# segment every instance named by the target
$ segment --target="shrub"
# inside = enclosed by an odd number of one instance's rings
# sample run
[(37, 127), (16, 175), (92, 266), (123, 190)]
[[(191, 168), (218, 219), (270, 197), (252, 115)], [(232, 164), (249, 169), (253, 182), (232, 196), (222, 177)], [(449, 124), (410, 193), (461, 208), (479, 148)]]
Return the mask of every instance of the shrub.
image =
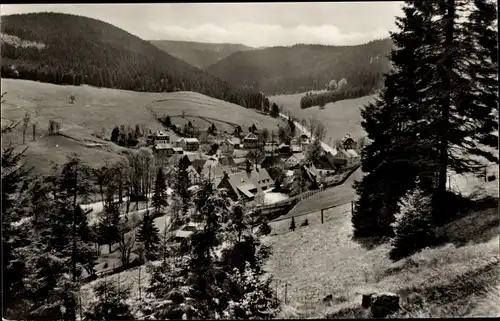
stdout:
[(309, 224), (308, 225), (308, 220), (307, 217), (301, 225), (302, 226), (308, 226)]
[(390, 253), (391, 260), (398, 260), (404, 257), (415, 253), (424, 248), (435, 244), (436, 238), (432, 217), (431, 196), (418, 189), (409, 191), (402, 199), (399, 213), (395, 217), (395, 222), (391, 225), (394, 229), (395, 237), (390, 241), (393, 247)]
[(289, 230), (294, 231), (296, 227), (294, 217), (292, 217), (291, 222), (289, 228)]

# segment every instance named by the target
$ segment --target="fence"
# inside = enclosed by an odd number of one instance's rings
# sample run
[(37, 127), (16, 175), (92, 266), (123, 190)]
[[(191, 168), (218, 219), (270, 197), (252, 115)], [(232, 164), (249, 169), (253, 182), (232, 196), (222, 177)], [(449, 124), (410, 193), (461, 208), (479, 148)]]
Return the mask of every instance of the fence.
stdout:
[(262, 210), (270, 210), (283, 207), (291, 204), (294, 202), (299, 202), (317, 193), (324, 191), (329, 188), (337, 186), (343, 184), (361, 165), (356, 165), (351, 169), (347, 171), (345, 176), (339, 180), (333, 180), (322, 187), (322, 188), (305, 192), (290, 198), (269, 205), (257, 206), (251, 208)]

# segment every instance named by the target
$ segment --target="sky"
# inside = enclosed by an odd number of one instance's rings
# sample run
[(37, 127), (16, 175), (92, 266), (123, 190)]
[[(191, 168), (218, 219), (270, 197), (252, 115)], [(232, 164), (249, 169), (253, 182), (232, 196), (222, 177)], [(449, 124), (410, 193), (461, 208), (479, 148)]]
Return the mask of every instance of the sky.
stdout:
[(1, 5), (0, 11), (2, 15), (21, 13), (50, 11), (75, 14), (95, 18), (112, 24), (146, 40), (177, 40), (218, 43), (239, 43), (254, 47), (292, 45), (298, 43), (309, 43), (331, 45), (354, 45), (389, 36), (389, 31), (396, 31), (395, 17), (402, 15), (401, 2), (389, 1), (385, 2), (344, 2), (244, 3), (187, 3), (123, 4), (41, 4)]

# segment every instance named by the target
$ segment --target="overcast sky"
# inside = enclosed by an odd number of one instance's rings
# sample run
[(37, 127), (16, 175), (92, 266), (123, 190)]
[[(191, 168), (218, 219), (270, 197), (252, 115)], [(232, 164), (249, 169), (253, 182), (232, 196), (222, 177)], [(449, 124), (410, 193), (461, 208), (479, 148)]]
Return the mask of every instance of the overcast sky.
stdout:
[(159, 39), (222, 43), (220, 42), (239, 43), (251, 46), (266, 46), (287, 45), (303, 43), (330, 44), (334, 45), (343, 44), (347, 45), (358, 44), (388, 36), (390, 31), (395, 31), (395, 16), (402, 15), (401, 2), (375, 2), (309, 3), (216, 3), (138, 4), (45, 4), (1, 5), (1, 15), (21, 13), (48, 11), (76, 14), (94, 18), (110, 23), (146, 40)]

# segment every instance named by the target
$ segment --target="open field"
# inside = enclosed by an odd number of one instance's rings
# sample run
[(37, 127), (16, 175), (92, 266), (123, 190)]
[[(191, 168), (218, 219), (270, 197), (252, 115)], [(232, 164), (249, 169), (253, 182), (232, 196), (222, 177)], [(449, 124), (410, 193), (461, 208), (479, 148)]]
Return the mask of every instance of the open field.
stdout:
[[(375, 96), (367, 96), (355, 99), (344, 100), (333, 103), (326, 104), (323, 110), (317, 106), (304, 109), (300, 109), (300, 100), (306, 93), (299, 94), (285, 95), (280, 95), (269, 97), (271, 102), (275, 102), (278, 106), (282, 105), (285, 110), (289, 110), (293, 116), (300, 119), (305, 118), (308, 122), (310, 118), (314, 118), (322, 122), (326, 128), (325, 142), (331, 145), (334, 140), (342, 138), (347, 132), (356, 139), (365, 135), (360, 123), (361, 119), (360, 109), (374, 100)], [(331, 137), (331, 142), (329, 141)]]
[[(31, 125), (27, 128), (26, 141), (29, 148), (26, 152), (28, 164), (36, 166), (36, 171), (45, 172), (50, 169), (52, 162), (59, 164), (65, 161), (68, 154), (73, 152), (81, 156), (83, 160), (93, 166), (101, 166), (105, 160), (116, 161), (124, 149), (112, 143), (96, 138), (91, 134), (104, 132), (108, 138), (114, 126), (143, 124), (153, 131), (164, 127), (155, 118), (151, 110), (158, 115), (181, 115), (183, 111), (188, 115), (208, 117), (222, 121), (240, 124), (243, 128), (256, 124), (274, 131), (282, 121), (258, 113), (250, 109), (192, 92), (158, 93), (148, 93), (84, 86), (63, 86), (16, 79), (1, 79), (2, 92), (7, 92), (2, 105), (2, 125), (11, 121), (20, 121), (25, 113), (29, 111), (32, 120), (37, 122), (36, 142), (31, 141)], [(11, 134), (5, 136), (3, 144), (11, 142), (18, 147), (22, 142), (22, 130), (21, 125)], [(50, 137), (47, 132), (48, 124), (52, 119), (61, 123), (61, 133), (67, 136)], [(86, 147), (89, 142), (104, 144), (99, 147)], [(70, 94), (75, 96), (75, 101), (72, 105), (69, 101)], [(39, 116), (35, 117), (36, 111), (39, 111)], [(202, 123), (201, 119), (195, 121)]]
[[(271, 235), (265, 238), (265, 242), (273, 247), (273, 254), (267, 265), (267, 269), (278, 281), (278, 294), (282, 300), (284, 296), (284, 282), (288, 282), (287, 293), (288, 304), (282, 310), (281, 318), (334, 317), (363, 317), (364, 311), (360, 307), (362, 293), (388, 291), (396, 292), (402, 296), (403, 316), (429, 315), (434, 316), (450, 316), (449, 301), (458, 298), (469, 303), (467, 308), (453, 314), (455, 316), (466, 316), (476, 309), (491, 310), (491, 301), (495, 294), (491, 289), (489, 298), (474, 301), (472, 295), (481, 296), (482, 290), (498, 279), (498, 230), (499, 220), (495, 209), (484, 210), (452, 223), (446, 229), (449, 233), (449, 243), (433, 249), (426, 249), (410, 257), (394, 263), (388, 257), (389, 245), (385, 244), (370, 250), (351, 240), (352, 230), (350, 219), (350, 204), (325, 211), (325, 223), (321, 224), (318, 212), (303, 216), (296, 220), (297, 229), (293, 232), (288, 230), (290, 220), (279, 221), (271, 224), (273, 231)], [(455, 244), (452, 231), (465, 223), (490, 237), (486, 238), (471, 239), (465, 244)], [(479, 275), (477, 282), (465, 288), (458, 287), (458, 282), (475, 282), (477, 279), (467, 279), (469, 275)], [(433, 310), (425, 311), (414, 305), (417, 299), (421, 300)], [(333, 301), (327, 304), (320, 301), (328, 294), (333, 294)], [(300, 226), (307, 216), (310, 225), (304, 228)], [(450, 296), (439, 297), (449, 290)]]

